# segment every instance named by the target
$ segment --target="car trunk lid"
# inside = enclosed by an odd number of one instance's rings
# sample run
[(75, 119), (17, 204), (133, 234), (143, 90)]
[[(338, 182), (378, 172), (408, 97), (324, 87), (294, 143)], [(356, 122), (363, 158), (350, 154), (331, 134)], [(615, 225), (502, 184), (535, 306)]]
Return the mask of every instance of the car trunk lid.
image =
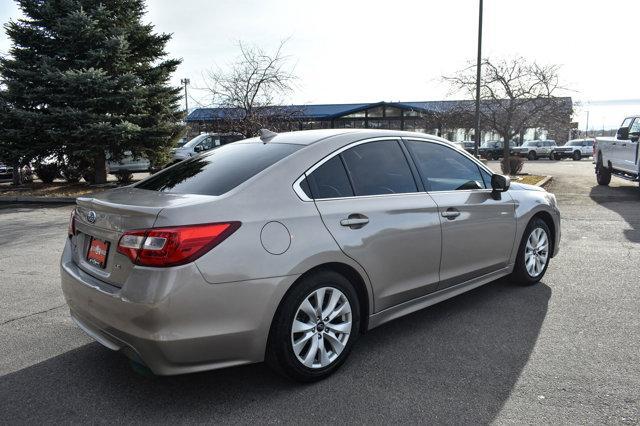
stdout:
[(128, 258), (117, 251), (118, 242), (123, 233), (128, 230), (152, 228), (159, 213), (165, 208), (191, 203), (194, 198), (203, 198), (203, 196), (149, 191), (128, 187), (113, 190), (91, 197), (81, 197), (77, 199), (76, 220), (75, 218), (76, 233), (74, 237), (74, 260), (82, 270), (99, 279), (120, 288), (125, 282), (134, 266)]

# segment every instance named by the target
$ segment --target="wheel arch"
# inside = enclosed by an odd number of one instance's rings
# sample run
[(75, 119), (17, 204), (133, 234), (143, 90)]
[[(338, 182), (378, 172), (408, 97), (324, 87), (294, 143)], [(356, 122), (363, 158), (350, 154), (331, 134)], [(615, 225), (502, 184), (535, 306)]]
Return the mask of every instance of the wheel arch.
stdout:
[(557, 229), (556, 231), (555, 223), (552, 216), (549, 212), (542, 210), (534, 214), (530, 220), (529, 223), (538, 218), (544, 221), (548, 227), (551, 233), (550, 243), (551, 247), (550, 253), (552, 258), (555, 252), (556, 236)]
[(319, 264), (309, 269), (298, 277), (289, 287), (280, 300), (271, 321), (269, 336), (270, 335), (274, 320), (278, 315), (282, 307), (282, 303), (298, 283), (310, 275), (319, 271), (326, 270), (335, 272), (345, 277), (354, 286), (358, 299), (358, 303), (360, 310), (360, 334), (368, 331), (369, 317), (373, 309), (373, 300), (365, 280), (361, 273), (352, 266), (342, 262), (336, 261), (332, 261)]

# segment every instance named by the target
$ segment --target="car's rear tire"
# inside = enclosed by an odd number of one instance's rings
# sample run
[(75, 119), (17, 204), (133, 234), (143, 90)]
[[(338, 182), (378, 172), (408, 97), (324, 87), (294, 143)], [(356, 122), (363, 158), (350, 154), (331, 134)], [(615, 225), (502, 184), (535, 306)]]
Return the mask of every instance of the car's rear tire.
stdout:
[(548, 226), (545, 221), (538, 217), (534, 217), (529, 223), (526, 228), (519, 246), (516, 261), (513, 272), (510, 276), (510, 281), (520, 285), (531, 285), (540, 281), (546, 272), (551, 257), (553, 244), (552, 235)]
[(598, 185), (606, 186), (610, 184), (611, 178), (611, 174), (610, 170), (603, 165), (602, 156), (598, 154), (598, 159), (596, 163), (596, 177)]
[[(346, 360), (359, 334), (360, 317), (358, 296), (351, 282), (341, 274), (330, 270), (319, 270), (303, 278), (286, 294), (280, 305), (272, 323), (265, 360), (277, 372), (291, 379), (302, 382), (312, 382), (326, 378), (338, 369)], [(315, 318), (310, 316), (315, 313)]]
[(527, 158), (530, 160), (537, 160), (537, 155), (535, 151), (530, 151), (528, 154)]
[(557, 157), (555, 152), (553, 151), (551, 151), (549, 155), (549, 160), (557, 160)]
[(579, 151), (574, 151), (572, 158), (575, 161), (580, 161), (582, 157), (581, 152)]

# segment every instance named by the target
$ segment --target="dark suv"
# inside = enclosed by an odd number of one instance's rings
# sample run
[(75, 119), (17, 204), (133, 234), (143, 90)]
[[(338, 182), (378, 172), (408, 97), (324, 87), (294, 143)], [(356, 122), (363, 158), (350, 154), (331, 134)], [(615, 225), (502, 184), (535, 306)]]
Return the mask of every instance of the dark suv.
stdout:
[[(479, 148), (479, 155), (483, 158), (491, 160), (497, 160), (504, 156), (504, 141), (487, 141), (482, 144)], [(510, 154), (513, 154), (513, 148), (515, 147), (515, 143), (511, 141), (509, 144), (509, 150)]]

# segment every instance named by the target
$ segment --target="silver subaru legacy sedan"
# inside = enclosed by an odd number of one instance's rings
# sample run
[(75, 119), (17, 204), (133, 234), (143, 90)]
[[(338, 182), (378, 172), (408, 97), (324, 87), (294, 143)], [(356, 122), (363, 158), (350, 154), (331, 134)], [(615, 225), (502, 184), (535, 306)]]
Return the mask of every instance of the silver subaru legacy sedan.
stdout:
[(181, 162), (131, 186), (112, 190), (91, 198), (79, 198), (70, 219), (68, 236), (61, 261), (62, 288), (74, 322), (95, 340), (147, 366), (154, 374), (172, 375), (265, 361), (279, 372), (298, 381), (313, 381), (326, 377), (342, 365), (362, 332), (505, 276), (518, 285), (539, 282), (560, 245), (560, 216), (554, 195), (538, 187), (513, 183), (443, 139), (423, 134), (394, 131), (340, 129), (282, 133), (264, 132), (262, 137), (235, 142)]

